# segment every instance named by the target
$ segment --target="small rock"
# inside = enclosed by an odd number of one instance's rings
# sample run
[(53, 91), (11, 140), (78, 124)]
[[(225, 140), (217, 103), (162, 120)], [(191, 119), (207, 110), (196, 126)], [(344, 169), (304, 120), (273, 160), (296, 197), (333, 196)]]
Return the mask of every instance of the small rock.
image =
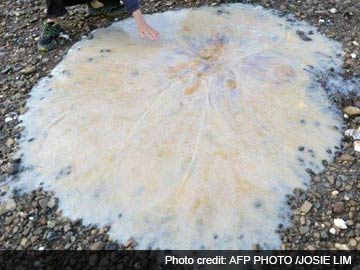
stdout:
[(21, 71), (22, 74), (27, 75), (34, 73), (36, 71), (36, 67), (34, 66), (28, 66), (23, 69)]
[(334, 228), (330, 228), (329, 232), (334, 235), (336, 234), (336, 229)]
[(347, 227), (346, 223), (343, 219), (337, 218), (335, 219), (334, 220), (334, 225), (339, 228), (342, 229), (347, 229)]
[(99, 241), (95, 243), (90, 246), (90, 250), (99, 250), (103, 249), (105, 245), (102, 241)]
[(305, 233), (309, 232), (310, 229), (309, 226), (302, 226), (299, 228), (299, 232), (302, 234), (307, 234)]
[(57, 205), (57, 199), (55, 197), (51, 197), (47, 205), (48, 207), (52, 209), (53, 207), (54, 209)]
[(333, 185), (335, 184), (335, 177), (333, 176), (327, 176), (327, 179), (330, 184)]
[(65, 233), (71, 230), (71, 225), (68, 224), (64, 226), (64, 231)]
[(333, 207), (333, 212), (337, 214), (340, 214), (344, 212), (345, 210), (345, 208), (343, 202), (338, 202), (334, 204)]
[(305, 216), (301, 216), (300, 219), (300, 221), (301, 225), (305, 225), (306, 221)]
[(349, 154), (345, 153), (346, 154), (342, 154), (339, 158), (340, 161), (353, 161), (356, 159)]
[(46, 207), (48, 203), (48, 198), (44, 198), (44, 199), (39, 200), (39, 205), (42, 209), (46, 209)]
[(351, 53), (350, 55), (352, 59), (353, 57), (353, 59), (357, 58), (357, 55), (355, 53)]
[[(322, 239), (327, 240), (329, 238), (328, 234), (326, 230), (322, 230), (324, 231), (321, 231), (320, 235)], [(334, 235), (336, 233), (336, 229), (335, 231)]]
[(356, 152), (360, 152), (360, 140), (356, 141), (354, 143), (354, 149)]
[(24, 237), (24, 239), (23, 237), (20, 243), (21, 246), (25, 248), (27, 248), (29, 245), (30, 244), (27, 238)]
[(6, 66), (5, 68), (1, 70), (1, 73), (4, 74), (8, 73), (11, 69), (11, 66)]
[(351, 117), (357, 116), (360, 115), (360, 108), (353, 106), (348, 106), (344, 108), (343, 111), (346, 114)]
[(260, 245), (256, 243), (254, 244), (252, 244), (252, 250), (256, 250), (256, 251), (260, 250)]
[(51, 220), (47, 222), (47, 227), (51, 229), (55, 227), (56, 225), (56, 221), (52, 220)]
[(349, 245), (352, 247), (356, 247), (357, 246), (357, 242), (356, 239), (352, 238), (349, 240)]
[(341, 250), (349, 250), (349, 247), (345, 244), (335, 243), (335, 248)]
[(331, 8), (330, 11), (333, 15), (334, 14), (337, 12), (337, 9), (335, 8)]
[(310, 211), (313, 205), (308, 201), (307, 200), (301, 205), (300, 210), (300, 211), (306, 214), (307, 213)]
[(6, 141), (6, 143), (5, 143), (7, 147), (11, 148), (14, 144), (15, 143), (14, 139), (10, 138), (9, 137)]

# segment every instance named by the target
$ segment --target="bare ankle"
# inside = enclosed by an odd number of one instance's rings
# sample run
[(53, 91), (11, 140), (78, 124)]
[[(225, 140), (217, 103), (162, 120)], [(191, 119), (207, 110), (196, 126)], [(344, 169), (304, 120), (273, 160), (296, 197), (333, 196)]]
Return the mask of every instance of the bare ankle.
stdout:
[(60, 20), (59, 18), (48, 18), (47, 21), (49, 23), (53, 22), (55, 24), (59, 24)]

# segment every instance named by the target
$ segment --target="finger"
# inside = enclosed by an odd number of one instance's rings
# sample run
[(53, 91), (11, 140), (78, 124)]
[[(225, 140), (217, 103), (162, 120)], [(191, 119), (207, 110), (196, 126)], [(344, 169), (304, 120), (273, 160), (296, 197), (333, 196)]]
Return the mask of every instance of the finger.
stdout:
[(151, 33), (154, 39), (157, 40), (159, 39), (159, 35), (156, 31), (152, 31)]
[(147, 37), (151, 40), (154, 40), (154, 37), (150, 34), (152, 33), (147, 31), (146, 33)]

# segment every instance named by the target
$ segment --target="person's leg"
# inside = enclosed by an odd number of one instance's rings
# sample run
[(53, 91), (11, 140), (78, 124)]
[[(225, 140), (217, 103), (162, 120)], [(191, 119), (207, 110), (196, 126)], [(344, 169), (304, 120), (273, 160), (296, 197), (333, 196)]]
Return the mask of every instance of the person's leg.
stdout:
[(39, 51), (45, 52), (50, 50), (59, 43), (63, 43), (70, 38), (69, 37), (64, 30), (60, 25), (60, 17), (65, 15), (67, 12), (66, 7), (79, 4), (88, 4), (88, 10), (90, 15), (95, 16), (103, 15), (110, 16), (114, 17), (123, 15), (126, 12), (124, 6), (120, 4), (120, 0), (46, 0), (47, 10), (47, 19), (44, 23), (43, 30), (41, 37), (39, 41), (38, 46)]

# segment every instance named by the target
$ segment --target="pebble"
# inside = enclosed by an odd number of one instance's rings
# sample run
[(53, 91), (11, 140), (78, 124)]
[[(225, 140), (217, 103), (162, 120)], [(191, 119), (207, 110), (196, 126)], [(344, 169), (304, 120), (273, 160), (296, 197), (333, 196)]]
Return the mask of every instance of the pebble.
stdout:
[(356, 239), (352, 238), (349, 240), (349, 245), (352, 247), (356, 247), (357, 246), (357, 242)]
[(306, 200), (301, 206), (299, 210), (304, 213), (305, 213), (305, 214), (309, 212), (313, 206), (310, 202)]
[(353, 106), (346, 106), (343, 110), (343, 112), (349, 116), (350, 117), (352, 117), (360, 115), (360, 108)]
[(99, 250), (103, 249), (105, 245), (102, 241), (99, 241), (95, 243), (90, 246), (90, 250)]
[(39, 200), (39, 204), (42, 209), (46, 209), (46, 207), (48, 203), (48, 198), (44, 198), (44, 199)]
[(34, 66), (28, 66), (23, 69), (21, 71), (22, 74), (27, 75), (34, 73), (36, 71), (36, 67)]
[(71, 230), (71, 225), (68, 224), (64, 226), (64, 231), (65, 233)]
[(354, 149), (356, 152), (360, 152), (360, 140), (358, 140), (354, 142)]
[(56, 225), (56, 221), (52, 220), (51, 220), (47, 222), (47, 227), (51, 229), (55, 227)]
[(310, 229), (309, 226), (302, 226), (299, 228), (299, 232), (302, 234), (307, 234), (305, 233), (309, 232)]
[(342, 154), (339, 159), (341, 161), (353, 161), (356, 159), (349, 154), (345, 153), (346, 154)]
[(333, 15), (334, 14), (337, 12), (337, 9), (335, 8), (331, 8), (330, 11)]
[[(323, 232), (322, 230), (320, 234), (322, 240), (323, 238), (325, 240), (329, 238), (328, 234), (326, 230), (323, 230)], [(336, 234), (336, 229), (335, 232)]]
[(341, 250), (350, 250), (348, 246), (345, 244), (335, 243), (335, 248)]
[(52, 209), (53, 207), (54, 209), (57, 205), (57, 199), (55, 197), (51, 197), (51, 198), (47, 204), (48, 207)]
[(329, 232), (334, 235), (336, 234), (336, 229), (334, 228), (330, 228)]
[(347, 229), (347, 227), (346, 223), (343, 219), (337, 218), (335, 219), (334, 220), (334, 225), (339, 228), (342, 229)]
[(333, 205), (333, 209), (334, 213), (339, 214), (343, 213), (345, 210), (344, 203), (342, 202), (338, 202)]

